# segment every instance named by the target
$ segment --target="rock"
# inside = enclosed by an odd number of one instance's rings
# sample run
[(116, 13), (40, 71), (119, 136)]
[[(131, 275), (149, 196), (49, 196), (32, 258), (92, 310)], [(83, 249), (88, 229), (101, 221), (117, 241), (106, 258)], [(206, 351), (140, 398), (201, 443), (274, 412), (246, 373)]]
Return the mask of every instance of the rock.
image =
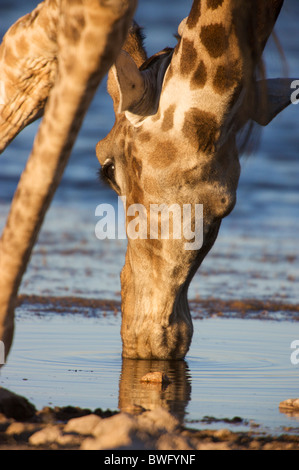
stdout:
[(146, 432), (150, 434), (154, 434), (162, 432), (172, 432), (176, 431), (179, 427), (179, 421), (170, 413), (162, 407), (158, 407), (153, 410), (145, 412), (140, 415), (136, 418), (138, 423), (139, 428)]
[(299, 413), (299, 398), (291, 398), (293, 399), (288, 399), (281, 402), (280, 401), (279, 408), (282, 409), (286, 409), (290, 411), (298, 411)]
[(113, 449), (130, 445), (132, 441), (131, 436), (132, 433), (135, 429), (135, 420), (124, 413), (119, 414), (103, 420), (93, 429), (93, 434), (97, 439), (86, 439), (83, 443), (81, 447), (82, 450), (92, 450)]
[(163, 372), (150, 372), (143, 376), (140, 380), (141, 382), (152, 383), (157, 383), (166, 385), (167, 384), (171, 383), (171, 382), (167, 375)]
[(225, 440), (230, 438), (233, 434), (231, 431), (225, 428), (221, 428), (223, 429), (216, 430), (214, 434), (214, 437), (220, 440)]
[(6, 430), (6, 434), (9, 435), (20, 436), (26, 434), (31, 434), (38, 431), (40, 428), (38, 424), (34, 423), (14, 422), (10, 424)]
[(64, 432), (74, 432), (78, 434), (87, 435), (92, 435), (95, 428), (102, 420), (103, 419), (93, 413), (89, 415), (77, 418), (70, 419), (64, 428)]
[[(154, 441), (162, 435), (171, 432), (175, 432), (179, 427), (179, 421), (161, 406), (151, 411), (147, 411), (137, 416), (133, 416), (123, 412), (109, 418), (104, 419), (94, 428), (92, 433), (95, 438), (89, 438), (84, 440), (81, 447), (82, 450), (126, 449), (144, 449), (155, 448)], [(191, 449), (188, 443), (183, 437), (180, 443), (187, 449)], [(161, 448), (165, 448), (166, 442), (160, 441)], [(177, 439), (172, 435), (173, 442)], [(174, 447), (179, 444), (172, 443)]]
[(61, 429), (60, 425), (47, 425), (46, 427), (30, 436), (29, 441), (30, 444), (36, 446), (43, 446), (47, 445), (56, 444), (62, 446), (78, 446), (82, 441), (79, 436), (77, 436), (70, 434), (64, 434)]
[(10, 418), (7, 418), (4, 414), (0, 413), (0, 433), (3, 432), (7, 431), (6, 430), (13, 421), (14, 423), (14, 420)]
[(33, 404), (30, 403), (26, 398), (16, 394), (4, 388), (0, 388), (0, 413), (2, 413), (8, 418), (12, 418), (19, 421), (25, 421), (31, 418), (35, 415), (36, 410)]
[(29, 441), (30, 444), (35, 446), (46, 445), (51, 444), (58, 441), (62, 434), (60, 427), (56, 425), (48, 425), (46, 427), (30, 436)]
[(207, 451), (215, 450), (216, 451), (226, 451), (231, 450), (229, 446), (225, 443), (216, 443), (211, 442), (207, 443), (199, 443), (196, 448), (197, 450), (202, 451), (206, 450)]
[(96, 439), (85, 439), (81, 447), (82, 450), (99, 450), (108, 449), (127, 448), (131, 446), (136, 436), (137, 426), (136, 418), (125, 413), (120, 413), (109, 418), (104, 419), (99, 422), (93, 430), (93, 435)]
[(176, 434), (166, 433), (168, 434), (163, 434), (158, 440), (156, 446), (157, 450), (193, 450), (194, 448), (191, 444), (188, 439), (183, 436)]
[(104, 435), (100, 437), (94, 438), (88, 438), (84, 440), (79, 450), (126, 450), (130, 449), (139, 450), (143, 450), (148, 449), (148, 446), (144, 444), (144, 442), (135, 436), (131, 436), (123, 434), (118, 433), (115, 435)]
[(87, 409), (82, 409), (78, 407), (69, 406), (59, 407), (50, 408), (48, 405), (41, 410), (37, 412), (37, 416), (45, 423), (52, 424), (57, 421), (61, 421), (66, 422), (73, 418), (77, 418), (91, 414), (91, 411)]
[(134, 417), (126, 413), (120, 413), (114, 416), (101, 420), (93, 430), (93, 435), (97, 437), (102, 435), (112, 433), (116, 434), (120, 432), (122, 433), (128, 434), (137, 429), (136, 419)]

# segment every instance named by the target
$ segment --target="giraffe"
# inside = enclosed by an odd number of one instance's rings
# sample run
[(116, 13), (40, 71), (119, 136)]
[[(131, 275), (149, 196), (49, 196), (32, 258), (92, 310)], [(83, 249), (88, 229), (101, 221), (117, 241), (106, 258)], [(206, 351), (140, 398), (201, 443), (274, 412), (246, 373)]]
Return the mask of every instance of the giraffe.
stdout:
[(32, 150), (14, 196), (7, 222), (0, 240), (0, 339), (4, 344), (6, 358), (12, 345), (14, 326), (14, 305), (20, 283), (46, 212), (60, 180), (82, 121), (97, 87), (118, 54), (125, 39), (136, 8), (136, 0), (44, 0), (35, 10), (19, 20), (8, 30), (0, 47), (0, 79), (2, 83), (0, 105), (0, 151), (2, 151), (22, 128), (43, 114), (43, 119), (36, 136)]
[[(45, 0), (32, 14), (22, 19), (8, 32), (0, 48), (1, 76), (3, 81), (0, 132), (3, 149), (24, 126), (44, 113), (33, 149), (15, 195), (0, 244), (0, 339), (4, 341), (6, 355), (13, 339), (13, 315), (15, 298), (34, 243), (53, 194), (58, 184), (85, 112), (100, 80), (114, 61), (108, 77), (108, 90), (113, 99), (116, 120), (112, 131), (97, 146), (96, 152), (102, 167), (102, 175), (120, 195), (127, 195), (126, 205), (141, 202), (147, 210), (152, 203), (204, 204), (203, 246), (198, 250), (186, 251), (183, 247), (184, 240), (145, 239), (129, 240), (124, 269), (121, 274), (122, 292), (122, 326), (123, 358), (183, 359), (189, 349), (193, 328), (187, 300), (188, 287), (193, 275), (215, 242), (222, 218), (229, 214), (234, 207), (240, 169), (235, 136), (252, 120), (265, 125), (290, 102), (289, 80), (255, 83), (254, 73), (260, 62), (262, 52), (284, 0), (254, 0), (249, 6), (243, 0), (194, 0), (189, 16), (180, 24), (178, 45), (173, 49), (166, 49), (148, 59), (142, 45), (139, 27), (134, 22), (127, 36), (136, 4), (134, 0)], [(36, 51), (32, 62), (24, 62), (24, 51), (20, 45), (23, 40), (25, 49), (34, 47), (24, 39), (24, 31), (32, 38)], [(259, 107), (250, 105), (259, 95), (266, 96), (270, 99), (261, 100)], [(21, 112), (12, 105), (21, 98)], [(128, 36), (122, 51), (121, 45)]]
[[(127, 210), (136, 204), (143, 205), (148, 216), (152, 204), (180, 205), (178, 206), (203, 204), (203, 243), (199, 249), (187, 251), (184, 247), (185, 239), (154, 237), (129, 237), (125, 261), (121, 274), (122, 316), (121, 334), (124, 358), (157, 359), (183, 359), (188, 352), (193, 334), (193, 328), (187, 297), (188, 287), (193, 276), (217, 238), (221, 222), (234, 208), (240, 171), (237, 137), (252, 121), (265, 126), (290, 103), (290, 79), (276, 79), (267, 81), (263, 73), (262, 54), (282, 6), (284, 0), (268, 0), (248, 2), (237, 0), (194, 0), (189, 16), (178, 26), (179, 40), (174, 49), (166, 49), (147, 59), (139, 26), (135, 23), (131, 28), (126, 42), (108, 75), (108, 90), (114, 102), (115, 122), (109, 134), (97, 144), (96, 151), (101, 167), (101, 175), (124, 200), (127, 229), (133, 217)], [(196, 226), (195, 213), (193, 209), (192, 226)], [(260, 80), (256, 82), (256, 74), (260, 71)]]

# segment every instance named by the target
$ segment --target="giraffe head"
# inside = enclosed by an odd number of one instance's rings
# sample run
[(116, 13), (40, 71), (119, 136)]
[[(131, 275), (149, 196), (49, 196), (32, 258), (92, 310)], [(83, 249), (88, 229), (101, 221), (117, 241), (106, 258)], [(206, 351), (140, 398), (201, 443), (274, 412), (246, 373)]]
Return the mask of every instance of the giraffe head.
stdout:
[[(174, 49), (165, 49), (147, 60), (139, 28), (134, 22), (122, 51), (108, 75), (108, 90), (113, 99), (115, 115), (115, 124), (108, 136), (97, 144), (97, 155), (102, 167), (102, 174), (119, 195), (125, 197), (125, 205), (128, 242), (125, 264), (121, 274), (122, 298), (122, 326), (123, 356), (133, 358), (181, 359), (189, 350), (193, 329), (187, 299), (187, 290), (193, 275), (215, 242), (222, 219), (231, 212), (235, 204), (240, 170), (236, 138), (238, 133), (251, 118), (262, 121), (261, 115), (248, 105), (257, 94), (253, 79), (255, 70), (282, 3), (276, 0), (266, 1), (265, 5), (270, 7), (272, 23), (263, 28), (260, 19), (252, 18), (252, 8), (244, 11), (244, 3), (237, 0), (206, 0), (194, 2), (189, 16), (179, 27), (179, 41)], [(265, 124), (288, 103), (272, 104), (262, 116)], [(256, 45), (252, 45), (252, 23), (261, 31), (256, 39)], [(163, 234), (163, 216), (173, 215)], [(164, 215), (157, 208), (164, 203)], [(203, 207), (203, 220), (200, 216), (199, 207)], [(240, 23), (236, 19), (242, 11)]]

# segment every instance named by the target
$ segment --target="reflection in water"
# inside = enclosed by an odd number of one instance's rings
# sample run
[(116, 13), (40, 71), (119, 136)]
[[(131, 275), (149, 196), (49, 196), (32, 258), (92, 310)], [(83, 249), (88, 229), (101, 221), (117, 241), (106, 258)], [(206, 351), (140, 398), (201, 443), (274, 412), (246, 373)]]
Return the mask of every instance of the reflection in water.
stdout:
[[(119, 409), (122, 411), (128, 411), (140, 406), (148, 410), (161, 406), (173, 414), (182, 422), (185, 416), (185, 409), (191, 398), (191, 375), (186, 361), (137, 360), (124, 358), (122, 362), (122, 369), (120, 377), (119, 390)], [(147, 383), (141, 382), (141, 378), (148, 373), (157, 371), (165, 373), (172, 383), (166, 384)]]

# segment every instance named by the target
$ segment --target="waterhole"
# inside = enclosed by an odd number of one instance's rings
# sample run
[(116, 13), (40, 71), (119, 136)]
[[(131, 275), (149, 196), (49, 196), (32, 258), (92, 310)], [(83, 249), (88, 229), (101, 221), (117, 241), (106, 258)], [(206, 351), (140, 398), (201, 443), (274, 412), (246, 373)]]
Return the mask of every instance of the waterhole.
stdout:
[[(37, 314), (37, 306), (27, 303), (17, 309), (16, 332), (13, 347), (6, 364), (1, 370), (0, 381), (2, 386), (25, 396), (39, 409), (45, 406), (77, 406), (94, 410), (98, 408), (129, 411), (139, 407), (147, 409), (163, 406), (177, 416), (184, 425), (199, 428), (229, 427), (241, 430), (255, 429), (273, 433), (298, 429), (298, 418), (279, 412), (279, 401), (298, 396), (299, 374), (299, 365), (292, 364), (290, 346), (296, 335), (297, 322), (250, 319), (209, 317), (194, 320), (194, 336), (190, 350), (184, 361), (121, 360), (120, 315), (118, 311), (94, 313), (57, 313), (57, 308), (53, 306), (53, 311), (40, 307)], [(145, 373), (163, 370), (172, 382), (166, 386), (142, 383), (140, 379)]]

